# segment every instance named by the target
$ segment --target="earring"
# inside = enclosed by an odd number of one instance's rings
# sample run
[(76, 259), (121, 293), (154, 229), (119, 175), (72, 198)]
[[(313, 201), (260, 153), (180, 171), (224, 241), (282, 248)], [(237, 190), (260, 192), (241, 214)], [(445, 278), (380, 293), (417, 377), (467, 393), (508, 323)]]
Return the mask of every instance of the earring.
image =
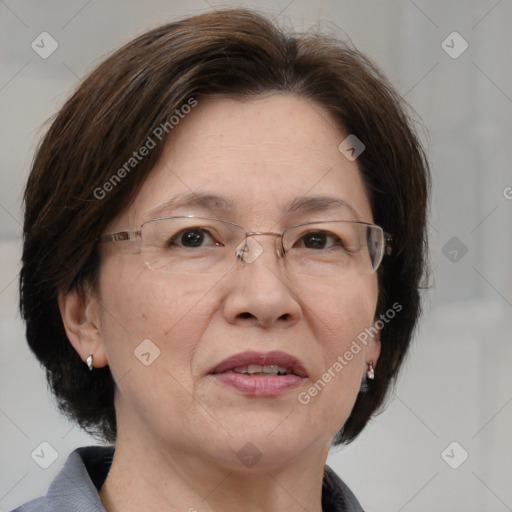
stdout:
[(93, 354), (90, 354), (86, 359), (86, 363), (90, 371), (94, 370), (93, 369)]
[(367, 376), (368, 380), (374, 380), (375, 377), (373, 365), (373, 362), (370, 361), (368, 364)]

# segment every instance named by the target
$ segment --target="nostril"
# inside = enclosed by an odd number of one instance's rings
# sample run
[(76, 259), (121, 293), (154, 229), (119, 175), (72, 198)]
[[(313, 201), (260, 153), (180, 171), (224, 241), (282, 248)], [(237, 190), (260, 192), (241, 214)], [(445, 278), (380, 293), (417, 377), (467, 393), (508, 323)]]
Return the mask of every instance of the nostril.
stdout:
[(254, 318), (254, 315), (249, 312), (244, 312), (239, 314), (239, 317), (244, 318)]
[(291, 315), (287, 313), (282, 315), (279, 318), (279, 320), (283, 320), (285, 321), (289, 320), (291, 316), (289, 316)]

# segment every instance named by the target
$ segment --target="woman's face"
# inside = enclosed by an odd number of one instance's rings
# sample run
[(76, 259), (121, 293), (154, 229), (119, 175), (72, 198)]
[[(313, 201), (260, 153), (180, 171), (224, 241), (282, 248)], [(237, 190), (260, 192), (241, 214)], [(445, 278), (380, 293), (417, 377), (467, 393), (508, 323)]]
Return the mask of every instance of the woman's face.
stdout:
[[(100, 363), (103, 351), (116, 383), (116, 406), (119, 433), (139, 442), (168, 446), (172, 452), (194, 454), (229, 467), (240, 464), (244, 454), (263, 454), (259, 465), (274, 466), (316, 452), (326, 454), (330, 440), (350, 415), (368, 361), (377, 362), (380, 345), (376, 338), (352, 353), (350, 362), (344, 356), (360, 333), (373, 324), (378, 292), (376, 275), (317, 276), (293, 274), (275, 251), (275, 236), (254, 236), (258, 249), (254, 261), (237, 261), (234, 254), (228, 273), (167, 273), (149, 269), (137, 248), (137, 241), (103, 245), (96, 309), (100, 344), (95, 351), (95, 363)], [(132, 205), (108, 227), (111, 233), (139, 226), (148, 218), (185, 215), (221, 218), (238, 224), (248, 231), (280, 232), (289, 225), (324, 220), (373, 220), (369, 201), (355, 160), (350, 162), (337, 148), (346, 137), (323, 107), (295, 96), (275, 94), (244, 102), (227, 99), (204, 99), (175, 127), (162, 155)], [(292, 366), (293, 357), (303, 365), (303, 376), (235, 375), (229, 368), (252, 363), (246, 359), (232, 360), (227, 372), (212, 374), (226, 358), (250, 351), (255, 364), (269, 363)], [(273, 359), (269, 353), (278, 351), (285, 354)], [(317, 382), (317, 393), (307, 391)]]

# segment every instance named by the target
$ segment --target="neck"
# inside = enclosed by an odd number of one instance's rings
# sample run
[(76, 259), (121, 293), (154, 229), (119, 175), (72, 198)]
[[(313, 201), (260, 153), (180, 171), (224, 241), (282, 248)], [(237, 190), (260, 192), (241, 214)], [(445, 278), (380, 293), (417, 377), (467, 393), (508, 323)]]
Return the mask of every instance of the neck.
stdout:
[(328, 449), (311, 451), (283, 464), (276, 463), (263, 465), (263, 459), (250, 468), (241, 471), (239, 466), (220, 465), (214, 460), (180, 449), (158, 446), (118, 432), (115, 453), (111, 469), (100, 492), (100, 497), (107, 512), (129, 512), (143, 510), (148, 512), (175, 511), (202, 512), (243, 510), (248, 512), (301, 511), (321, 512), (321, 497), (324, 466)]

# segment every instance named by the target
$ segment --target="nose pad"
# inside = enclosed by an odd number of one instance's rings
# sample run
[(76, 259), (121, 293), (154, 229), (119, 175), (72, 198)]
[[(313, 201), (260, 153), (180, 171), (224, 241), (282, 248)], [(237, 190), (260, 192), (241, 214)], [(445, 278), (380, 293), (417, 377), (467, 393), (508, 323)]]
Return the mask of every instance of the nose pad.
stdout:
[[(253, 263), (263, 252), (263, 246), (251, 235), (247, 236), (245, 240), (239, 244), (235, 250), (236, 258), (242, 260), (248, 263)], [(279, 237), (272, 233), (256, 233), (262, 235), (266, 234), (275, 236), (275, 242), (276, 253), (279, 258), (283, 257), (284, 255), (281, 245), (276, 243)]]
[(237, 258), (242, 260), (247, 263), (251, 263), (255, 261), (263, 252), (263, 248), (261, 244), (251, 237), (247, 237), (236, 249), (236, 254)]

